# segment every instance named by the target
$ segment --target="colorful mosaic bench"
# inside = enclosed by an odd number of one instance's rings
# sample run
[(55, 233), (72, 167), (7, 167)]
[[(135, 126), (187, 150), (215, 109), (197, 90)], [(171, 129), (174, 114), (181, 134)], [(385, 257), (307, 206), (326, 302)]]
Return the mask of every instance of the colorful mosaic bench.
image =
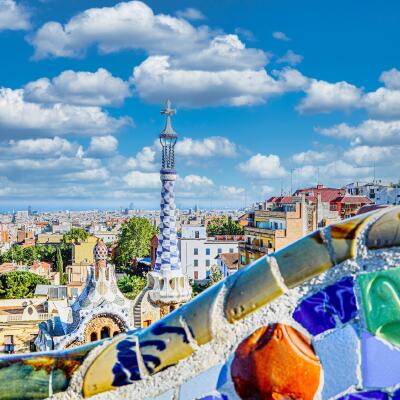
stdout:
[(49, 397), (75, 399), (83, 397), (149, 399), (318, 399), (400, 399), (400, 207), (393, 207), (356, 217), (317, 231), (268, 257), (264, 257), (214, 286), (148, 328), (120, 335), (116, 338), (59, 352), (6, 356), (0, 360), (0, 399), (44, 398)]

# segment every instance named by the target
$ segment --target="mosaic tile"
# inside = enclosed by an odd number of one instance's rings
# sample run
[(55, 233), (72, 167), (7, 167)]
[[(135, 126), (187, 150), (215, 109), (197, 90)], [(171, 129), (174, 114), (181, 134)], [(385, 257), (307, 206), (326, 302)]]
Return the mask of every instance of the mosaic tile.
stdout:
[(294, 287), (327, 270), (333, 266), (331, 258), (323, 238), (321, 231), (318, 230), (307, 236), (274, 253), (274, 256), (277, 261), (282, 275), (286, 285), (290, 288)]
[(228, 396), (224, 395), (226, 394), (217, 393), (213, 393), (213, 394), (208, 395), (204, 397), (199, 398), (198, 400), (228, 400)]
[(353, 386), (357, 388), (358, 382), (358, 377), (357, 373), (360, 362), (359, 352), (360, 344), (359, 338), (354, 326), (348, 325), (343, 328), (335, 330), (319, 340), (314, 341), (314, 349), (322, 365), (324, 376), (323, 388), (321, 396), (323, 400), (331, 398), (347, 390)]
[(179, 361), (187, 357), (192, 354), (194, 350), (191, 344), (187, 329), (179, 320), (180, 312), (179, 308), (173, 312), (162, 319), (154, 323), (146, 329), (138, 332), (139, 346), (143, 361), (147, 369), (149, 374), (153, 374), (174, 365)]
[(368, 392), (357, 392), (351, 393), (339, 398), (338, 400), (368, 400), (366, 399), (373, 400), (388, 400), (389, 398), (388, 394), (386, 392), (378, 391), (370, 391)]
[(258, 329), (241, 343), (236, 350), (231, 367), (231, 374), (237, 394), (244, 399), (266, 399), (293, 398), (307, 400), (312, 400), (317, 391), (320, 384), (321, 366), (319, 361), (308, 338), (289, 326), (281, 324), (274, 324)]
[(215, 301), (219, 293), (222, 289), (224, 285), (223, 282), (219, 282), (199, 295), (194, 298), (191, 302), (184, 305), (179, 309), (179, 317), (183, 317), (193, 337), (199, 346), (208, 342), (212, 339), (211, 327), (212, 321), (212, 315), (214, 308)]
[(147, 400), (174, 400), (174, 398), (175, 390), (173, 389), (158, 395), (158, 396), (146, 399)]
[(293, 318), (305, 328), (313, 335), (317, 335), (327, 330), (335, 328), (338, 320), (344, 323), (348, 322), (357, 316), (357, 309), (356, 300), (354, 292), (354, 278), (350, 276), (344, 278), (303, 300), (293, 313)]
[(339, 263), (351, 258), (355, 257), (356, 249), (356, 239), (359, 232), (363, 225), (367, 222), (371, 215), (372, 214), (362, 214), (361, 216), (349, 219), (344, 221), (340, 223), (335, 224), (327, 228), (331, 238), (331, 244), (334, 250), (335, 254), (336, 262)]
[(372, 333), (386, 340), (396, 346), (400, 347), (400, 267), (389, 270), (374, 272), (359, 275), (358, 278), (362, 297), (365, 319), (368, 330)]
[(368, 248), (372, 249), (396, 246), (400, 246), (400, 207), (394, 207), (391, 211), (387, 212), (373, 224), (368, 233), (366, 243)]
[(226, 318), (231, 322), (237, 321), (283, 294), (284, 290), (279, 286), (277, 281), (271, 270), (271, 268), (267, 261), (266, 256), (257, 260), (250, 266), (231, 276), (230, 279), (234, 281), (233, 285), (229, 291), (225, 305)]
[(69, 350), (10, 356), (4, 356), (0, 361), (0, 399), (43, 399), (48, 397), (52, 393), (58, 393), (66, 390), (74, 372), (78, 369), (89, 352), (95, 345), (90, 344)]
[(389, 346), (381, 340), (367, 332), (362, 332), (362, 374), (364, 387), (375, 388), (381, 388), (394, 385), (400, 383), (400, 350)]
[(400, 400), (400, 389), (399, 389), (395, 391), (391, 397), (392, 400)]
[(216, 392), (217, 388), (217, 385), (220, 372), (224, 365), (218, 365), (200, 374), (181, 385), (179, 393), (179, 400), (207, 399), (219, 399), (223, 397), (213, 397), (220, 395)]
[(120, 335), (107, 346), (94, 360), (87, 370), (84, 377), (82, 390), (85, 398), (105, 391), (116, 389), (115, 388), (129, 384), (141, 379), (136, 355), (137, 351), (134, 335)]

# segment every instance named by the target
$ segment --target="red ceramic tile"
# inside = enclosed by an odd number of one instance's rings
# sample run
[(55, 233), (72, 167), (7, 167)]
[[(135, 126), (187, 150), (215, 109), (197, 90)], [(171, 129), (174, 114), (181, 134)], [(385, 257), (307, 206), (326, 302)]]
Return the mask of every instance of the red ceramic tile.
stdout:
[(242, 342), (237, 348), (231, 368), (231, 373), (236, 392), (243, 399), (261, 399), (265, 400), (294, 399), (312, 400), (317, 392), (320, 383), (321, 365), (315, 354), (309, 339), (295, 329), (283, 324), (275, 324), (259, 329)]

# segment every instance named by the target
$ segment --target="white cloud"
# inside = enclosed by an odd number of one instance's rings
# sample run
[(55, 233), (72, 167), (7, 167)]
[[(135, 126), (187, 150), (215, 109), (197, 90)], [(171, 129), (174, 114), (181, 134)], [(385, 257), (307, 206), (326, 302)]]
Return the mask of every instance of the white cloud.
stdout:
[(30, 25), (29, 19), (30, 15), (29, 11), (24, 7), (20, 4), (18, 4), (13, 0), (0, 0), (0, 31), (5, 30), (24, 30), (29, 29)]
[(117, 77), (112, 76), (110, 72), (100, 67), (96, 72), (77, 72), (70, 70), (65, 71), (51, 80), (44, 78), (28, 83), (24, 88), (24, 99), (29, 102), (48, 103), (63, 103), (87, 106), (117, 106), (122, 104), (126, 97), (130, 97), (129, 83)]
[(385, 88), (378, 88), (375, 92), (371, 92), (365, 95), (363, 99), (363, 104), (372, 118), (379, 119), (400, 119), (400, 90), (393, 90)]
[(364, 141), (370, 143), (400, 143), (400, 121), (382, 121), (369, 119), (356, 126), (352, 126), (342, 123), (329, 128), (316, 128), (316, 131), (326, 136), (331, 136), (331, 137), (348, 139), (354, 143), (358, 144)]
[(228, 198), (233, 197), (241, 197), (244, 195), (245, 191), (245, 189), (240, 187), (232, 186), (227, 186), (223, 185), (221, 186), (220, 186), (219, 190), (221, 194)]
[(91, 156), (100, 157), (104, 157), (111, 156), (116, 153), (118, 146), (118, 140), (114, 136), (108, 135), (106, 136), (92, 137), (90, 143), (89, 147), (88, 152)]
[(129, 187), (139, 189), (145, 189), (160, 188), (161, 186), (159, 173), (135, 171), (131, 171), (130, 173), (126, 174), (123, 178), (123, 180)]
[(316, 163), (327, 161), (333, 157), (335, 155), (330, 151), (320, 151), (308, 150), (308, 151), (297, 153), (292, 156), (292, 160), (296, 163), (300, 164), (311, 163), (311, 164)]
[(188, 157), (197, 157), (201, 158), (218, 157), (235, 157), (237, 153), (236, 145), (227, 138), (218, 136), (214, 136), (198, 140), (190, 138), (184, 138), (178, 141), (176, 145), (175, 150), (176, 154), (181, 156)]
[(51, 56), (60, 57), (78, 57), (84, 55), (87, 49), (92, 46), (96, 46), (101, 53), (108, 53), (118, 51), (122, 49), (145, 49), (149, 54), (168, 52), (184, 53), (199, 47), (209, 36), (209, 30), (205, 27), (195, 28), (182, 18), (178, 18), (163, 14), (154, 14), (150, 7), (140, 1), (120, 2), (112, 7), (94, 8), (88, 9), (70, 19), (65, 25), (52, 21), (43, 25), (30, 40), (35, 48), (35, 58), (39, 59)]
[(190, 8), (185, 8), (187, 9), (177, 11), (176, 14), (178, 17), (186, 19), (195, 21), (202, 20), (206, 19), (205, 15), (199, 10), (194, 8), (188, 7)]
[(7, 135), (12, 135), (13, 133), (22, 133), (54, 135), (70, 134), (81, 135), (101, 135), (113, 133), (125, 125), (131, 123), (130, 119), (125, 117), (117, 118), (113, 118), (103, 111), (98, 107), (81, 107), (63, 104), (56, 104), (48, 106), (24, 101), (24, 93), (22, 89), (13, 90), (6, 88), (0, 88), (0, 133)]
[(371, 167), (372, 163), (381, 163), (379, 162), (388, 163), (398, 161), (400, 160), (400, 146), (371, 146), (364, 145), (351, 148), (344, 153), (344, 159), (350, 163), (354, 163), (360, 166), (367, 166)]
[(134, 158), (129, 158), (126, 164), (129, 168), (134, 169), (138, 169), (148, 171), (150, 171), (158, 168), (159, 166), (155, 164), (156, 154), (155, 150), (152, 147), (146, 146), (138, 152)]
[(25, 156), (36, 157), (34, 156), (42, 157), (47, 156), (58, 157), (63, 155), (65, 156), (78, 155), (81, 148), (78, 144), (74, 143), (62, 138), (55, 137), (53, 138), (43, 138), (33, 139), (15, 140), (11, 140), (6, 148), (0, 150), (0, 152), (10, 153), (14, 156)]
[(236, 28), (235, 29), (235, 33), (248, 41), (252, 42), (256, 41), (256, 38), (252, 31), (249, 30), (244, 28), (238, 27)]
[(309, 87), (305, 89), (306, 97), (301, 100), (301, 101), (297, 108), (301, 113), (309, 113), (330, 112), (336, 110), (349, 110), (360, 106), (362, 90), (344, 81), (335, 83), (330, 83), (325, 81), (311, 80)]
[(380, 81), (383, 82), (386, 87), (390, 89), (394, 89), (396, 90), (400, 89), (400, 71), (394, 68), (393, 69), (386, 71), (382, 72), (380, 76)]
[(272, 33), (272, 37), (278, 40), (285, 41), (290, 41), (291, 39), (283, 32), (280, 31), (276, 31)]
[(297, 168), (293, 171), (293, 176), (296, 180), (305, 181), (316, 180), (318, 173), (318, 168), (313, 165), (304, 165), (304, 166)]
[(278, 58), (277, 61), (277, 63), (286, 63), (292, 65), (296, 65), (302, 62), (303, 58), (303, 56), (299, 54), (297, 54), (291, 50), (288, 50), (283, 56)]
[(287, 172), (281, 164), (279, 156), (273, 154), (269, 155), (256, 154), (249, 159), (245, 162), (239, 164), (239, 170), (253, 176), (261, 178), (279, 178), (287, 175)]
[(154, 56), (148, 58), (141, 64), (134, 69), (133, 79), (138, 95), (144, 100), (151, 102), (158, 102), (164, 98), (172, 97), (177, 104), (195, 107), (217, 105), (224, 105), (241, 106), (262, 103), (269, 97), (280, 94), (290, 90), (298, 90), (298, 87), (290, 88), (286, 81), (274, 80), (264, 69), (256, 70), (235, 70), (213, 71), (174, 69), (168, 56)]
[(94, 181), (96, 182), (103, 181), (109, 178), (109, 174), (107, 170), (104, 168), (96, 168), (98, 169), (93, 169), (87, 170), (71, 173), (65, 174), (63, 177), (64, 180), (69, 181), (76, 181), (80, 183), (82, 183), (88, 181)]
[(195, 175), (191, 174), (193, 175), (188, 175), (184, 177), (179, 179), (179, 183), (182, 187), (191, 189), (190, 188), (198, 186), (201, 187), (209, 187), (214, 185), (212, 184), (214, 184), (212, 180), (204, 176)]

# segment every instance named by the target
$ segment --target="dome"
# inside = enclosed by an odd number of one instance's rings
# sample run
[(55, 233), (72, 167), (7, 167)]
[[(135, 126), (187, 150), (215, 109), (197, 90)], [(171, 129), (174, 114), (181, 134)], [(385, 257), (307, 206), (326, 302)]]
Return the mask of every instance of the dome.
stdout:
[(102, 260), (106, 260), (108, 255), (108, 249), (106, 245), (103, 241), (99, 239), (96, 244), (94, 248), (94, 257), (96, 261)]

